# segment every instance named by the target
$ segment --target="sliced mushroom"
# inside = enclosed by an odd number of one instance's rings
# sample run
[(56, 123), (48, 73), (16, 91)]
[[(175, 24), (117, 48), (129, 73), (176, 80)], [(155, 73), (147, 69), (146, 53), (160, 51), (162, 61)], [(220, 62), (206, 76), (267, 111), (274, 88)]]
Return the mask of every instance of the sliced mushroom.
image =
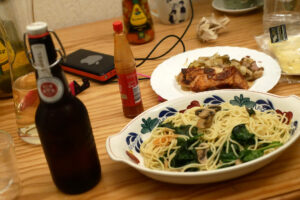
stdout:
[(242, 161), (239, 159), (238, 158), (235, 162), (235, 166), (236, 165), (242, 164)]
[(206, 109), (204, 108), (200, 108), (202, 109), (198, 109), (195, 111), (195, 115), (197, 115), (197, 116)]
[(205, 118), (204, 119), (210, 116), (210, 115), (214, 115), (215, 114), (215, 110), (206, 108), (202, 108), (200, 109), (199, 109), (195, 111), (195, 114), (201, 118)]
[(164, 160), (164, 168), (167, 169), (168, 167), (168, 161), (166, 160)]
[(195, 113), (198, 117), (199, 115), (199, 119), (197, 123), (197, 127), (201, 129), (205, 128), (209, 128), (211, 126), (212, 122), (212, 120), (216, 112), (215, 110), (206, 108), (202, 108), (197, 110), (196, 109)]
[(197, 157), (200, 164), (202, 164), (206, 163), (207, 159), (206, 155), (207, 151), (207, 149), (201, 149), (197, 150)]
[[(206, 163), (207, 159), (207, 153), (208, 149), (207, 148), (205, 149), (199, 149), (195, 152), (197, 152), (197, 158), (200, 164), (202, 164)], [(203, 143), (199, 144), (199, 147), (203, 146), (202, 145), (202, 144)]]

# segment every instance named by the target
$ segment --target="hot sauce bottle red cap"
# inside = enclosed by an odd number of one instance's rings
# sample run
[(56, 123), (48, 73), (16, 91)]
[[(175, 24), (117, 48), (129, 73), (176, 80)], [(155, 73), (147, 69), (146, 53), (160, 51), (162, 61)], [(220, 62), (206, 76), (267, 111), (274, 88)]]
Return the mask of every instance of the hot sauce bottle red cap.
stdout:
[(35, 22), (33, 23), (32, 23), (26, 26), (26, 29), (29, 37), (40, 37), (45, 34), (48, 34), (48, 28), (47, 23), (43, 22)]
[(121, 33), (123, 30), (123, 25), (121, 21), (115, 21), (113, 24), (113, 30), (117, 33)]

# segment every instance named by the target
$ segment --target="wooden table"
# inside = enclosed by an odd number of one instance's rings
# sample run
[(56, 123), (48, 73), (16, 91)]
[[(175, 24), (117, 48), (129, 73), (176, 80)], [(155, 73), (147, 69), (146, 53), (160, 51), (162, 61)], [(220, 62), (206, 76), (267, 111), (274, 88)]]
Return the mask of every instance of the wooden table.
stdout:
[[(81, 195), (66, 195), (57, 190), (51, 178), (41, 146), (27, 144), (18, 138), (12, 99), (0, 100), (0, 129), (8, 132), (13, 135), (17, 157), (17, 164), (22, 184), (22, 192), (19, 199), (140, 199), (261, 199), (267, 198), (276, 199), (300, 198), (300, 146), (298, 142), (290, 148), (287, 154), (282, 155), (275, 161), (251, 174), (231, 180), (219, 183), (195, 185), (180, 185), (163, 183), (151, 179), (141, 174), (134, 169), (124, 164), (112, 161), (106, 152), (105, 143), (107, 137), (120, 131), (130, 120), (123, 116), (119, 91), (117, 83), (102, 84), (93, 82), (90, 88), (78, 96), (85, 104), (89, 112), (102, 168), (102, 178), (99, 184), (91, 190)], [(225, 15), (214, 10), (208, 0), (202, 0), (195, 7), (195, 17), (192, 25), (183, 40), (188, 50), (211, 46), (238, 46), (259, 49), (253, 37), (262, 34), (262, 9), (243, 15), (227, 15), (231, 20), (225, 32), (221, 33), (217, 40), (209, 43), (201, 43), (196, 36), (196, 26), (202, 16), (210, 16), (213, 12), (218, 18)], [(113, 55), (113, 36), (112, 23), (115, 19), (62, 29), (56, 31), (63, 43), (67, 52), (70, 53), (78, 49), (83, 48)], [(143, 45), (131, 46), (135, 57), (145, 57), (155, 44), (166, 35), (175, 33), (179, 35), (183, 32), (188, 22), (176, 25), (164, 25), (155, 19), (155, 40)], [(140, 84), (144, 108), (148, 109), (159, 103), (157, 96), (151, 87), (149, 80), (141, 80)], [(165, 59), (182, 52), (182, 47), (178, 46), (170, 53), (161, 59), (147, 62), (136, 70), (140, 73), (150, 75), (155, 67)], [(283, 82), (276, 85), (270, 92), (279, 95), (300, 95), (299, 84), (288, 84)], [(175, 39), (171, 39), (160, 46), (154, 56), (163, 52), (171, 46)], [(69, 80), (81, 80), (77, 77), (68, 75)]]

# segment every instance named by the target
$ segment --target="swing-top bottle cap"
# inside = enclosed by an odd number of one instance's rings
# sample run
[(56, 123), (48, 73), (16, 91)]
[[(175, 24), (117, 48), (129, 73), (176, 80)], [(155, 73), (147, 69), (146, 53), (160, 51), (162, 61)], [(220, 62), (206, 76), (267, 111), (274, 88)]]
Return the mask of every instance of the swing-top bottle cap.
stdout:
[(26, 26), (26, 30), (28, 34), (33, 36), (38, 35), (44, 34), (44, 33), (48, 32), (48, 28), (47, 23), (43, 22), (35, 22), (33, 23), (32, 23)]

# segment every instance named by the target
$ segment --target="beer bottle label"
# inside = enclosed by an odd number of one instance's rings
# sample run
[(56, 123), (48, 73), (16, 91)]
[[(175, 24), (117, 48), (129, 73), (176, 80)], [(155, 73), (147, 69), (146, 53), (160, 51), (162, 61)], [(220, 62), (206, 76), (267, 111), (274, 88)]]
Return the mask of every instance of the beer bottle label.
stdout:
[(133, 72), (128, 74), (119, 74), (118, 77), (120, 90), (122, 102), (124, 106), (134, 106), (141, 101), (140, 89), (138, 83), (137, 77), (136, 75), (136, 71)]
[(55, 77), (45, 77), (43, 78), (39, 78), (37, 82), (38, 90), (40, 98), (44, 101), (50, 103), (54, 103), (61, 99), (64, 93), (63, 84), (61, 80)]
[(51, 70), (50, 70), (48, 58), (46, 48), (44, 44), (35, 44), (31, 46), (32, 50), (32, 52), (34, 60), (34, 66), (36, 69), (38, 73), (38, 77), (40, 78), (47, 77), (52, 77)]

